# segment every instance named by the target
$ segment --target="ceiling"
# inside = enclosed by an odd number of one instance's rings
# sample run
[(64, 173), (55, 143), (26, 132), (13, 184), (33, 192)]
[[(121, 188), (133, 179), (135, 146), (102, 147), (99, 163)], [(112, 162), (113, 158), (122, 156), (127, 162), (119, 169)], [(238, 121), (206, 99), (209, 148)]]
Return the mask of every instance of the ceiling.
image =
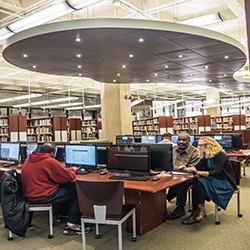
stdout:
[[(41, 97), (34, 98), (34, 102), (70, 96), (78, 97), (79, 99), (71, 102), (82, 102), (83, 94), (85, 98), (85, 105), (98, 104), (100, 100), (100, 82), (126, 83), (131, 82), (131, 94), (138, 98), (146, 100), (155, 100), (174, 101), (179, 99), (190, 100), (206, 100), (206, 87), (215, 87), (220, 89), (220, 98), (227, 98), (250, 95), (248, 62), (245, 66), (245, 54), (233, 46), (208, 38), (199, 39), (196, 35), (185, 35), (173, 37), (171, 32), (152, 29), (145, 30), (132, 28), (134, 29), (127, 29), (125, 33), (119, 33), (117, 29), (110, 29), (103, 33), (99, 29), (82, 31), (82, 35), (87, 35), (89, 42), (87, 48), (83, 52), (84, 57), (88, 57), (87, 63), (76, 70), (72, 68), (65, 73), (65, 65), (59, 70), (53, 60), (49, 64), (47, 58), (38, 57), (28, 61), (16, 57), (15, 50), (20, 49), (20, 44), (14, 44), (5, 50), (0, 60), (0, 87), (1, 99), (28, 93), (40, 93)], [(104, 18), (144, 19), (148, 22), (157, 20), (175, 23), (213, 14), (219, 13), (222, 20), (212, 24), (203, 25), (199, 27), (219, 32), (237, 40), (246, 47), (247, 41), (243, 0), (169, 0), (122, 1), (123, 5), (119, 6), (113, 4), (112, 0), (104, 0), (85, 8), (71, 13), (53, 20), (51, 26), (56, 21), (63, 21), (83, 19)], [(0, 2), (0, 33), (2, 28), (64, 1), (28, 1), (6, 0)], [(21, 49), (25, 49), (29, 52), (37, 52), (37, 48), (44, 50), (52, 56), (61, 48), (68, 47), (65, 57), (70, 57), (70, 49), (80, 49), (69, 47), (70, 36), (75, 35), (74, 31), (62, 31), (49, 37), (43, 36), (31, 38), (22, 44)], [(148, 41), (142, 46), (137, 43), (131, 43), (131, 37), (135, 37), (144, 34)], [(116, 67), (124, 62), (126, 63), (130, 59), (123, 60), (129, 54), (133, 54), (133, 63), (129, 62), (129, 66), (123, 72)], [(218, 58), (226, 53), (231, 54), (234, 59), (226, 62)], [(29, 102), (28, 100), (20, 100), (0, 104), (5, 106)], [(37, 64), (38, 58), (44, 66), (42, 71), (40, 66), (35, 69), (29, 66)], [(241, 79), (238, 83), (232, 78), (233, 72), (241, 68), (236, 74)], [(41, 40), (51, 43), (60, 45), (54, 47), (41, 45)], [(211, 65), (208, 70), (204, 73), (204, 66)], [(80, 77), (78, 73), (81, 68), (85, 69)], [(180, 51), (183, 53), (184, 57), (179, 59)], [(111, 43), (107, 37), (114, 38)], [(98, 70), (92, 71), (94, 65)], [(164, 68), (167, 61), (168, 69)], [(199, 46), (201, 41), (203, 47)], [(76, 65), (76, 61), (72, 59)]]

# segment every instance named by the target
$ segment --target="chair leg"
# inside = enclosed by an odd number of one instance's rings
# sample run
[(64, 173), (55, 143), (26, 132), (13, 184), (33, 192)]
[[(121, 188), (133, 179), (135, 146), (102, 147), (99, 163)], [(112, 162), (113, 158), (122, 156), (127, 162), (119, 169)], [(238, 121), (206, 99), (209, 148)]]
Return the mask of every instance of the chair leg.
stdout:
[(97, 239), (101, 238), (99, 231), (99, 225), (100, 224), (96, 223), (96, 234), (95, 238)]
[(136, 219), (135, 208), (132, 215), (133, 230), (133, 236), (132, 241), (135, 242), (137, 241), (136, 234)]
[(8, 237), (8, 241), (14, 240), (13, 239), (13, 235), (11, 231), (9, 229), (8, 235), (9, 233)]
[(243, 216), (240, 212), (240, 190), (238, 190), (237, 195), (237, 207), (238, 217), (242, 217)]
[(49, 209), (49, 222), (50, 234), (48, 236), (49, 239), (53, 238), (53, 214), (52, 205)]
[(121, 250), (122, 250), (122, 225), (120, 221), (118, 224), (118, 249)]
[(83, 219), (81, 219), (81, 223), (82, 233), (82, 238), (83, 250), (86, 250), (86, 240), (85, 229), (85, 225)]
[(218, 216), (218, 207), (219, 206), (215, 205), (215, 224), (219, 225), (220, 223)]
[(189, 188), (188, 191), (188, 210), (190, 213), (192, 209), (191, 208), (191, 188)]

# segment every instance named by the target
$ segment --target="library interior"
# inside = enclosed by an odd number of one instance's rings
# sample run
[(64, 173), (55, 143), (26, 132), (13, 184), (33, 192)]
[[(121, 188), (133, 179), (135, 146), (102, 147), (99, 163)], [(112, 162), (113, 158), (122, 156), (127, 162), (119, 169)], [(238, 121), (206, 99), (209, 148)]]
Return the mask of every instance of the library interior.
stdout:
[[(250, 39), (250, 0), (210, 0), (206, 1), (190, 0), (41, 0), (6, 0), (0, 2), (0, 94), (0, 169), (1, 185), (0, 238), (3, 249), (51, 250), (78, 249), (98, 250), (115, 248), (122, 249), (220, 249), (249, 249), (250, 244), (248, 240), (250, 217), (249, 213), (250, 195), (250, 81), (249, 73)], [(22, 238), (8, 222), (6, 214), (6, 181), (13, 173), (18, 183), (30, 158), (40, 152), (51, 153), (44, 143), (54, 146), (53, 157), (65, 170), (74, 169), (74, 181), (57, 184), (65, 188), (73, 189), (77, 194), (81, 216), (81, 235), (64, 236), (66, 219), (57, 219), (62, 208), (50, 201), (45, 205), (28, 203), (29, 220)], [(182, 165), (176, 166), (176, 157), (190, 147), (203, 161), (201, 149), (209, 136), (226, 156), (236, 179), (232, 197), (225, 212), (213, 199), (207, 203), (202, 222), (195, 217), (195, 183), (206, 174), (214, 169), (192, 169), (200, 164), (189, 164), (186, 158)], [(179, 207), (177, 192), (172, 200), (168, 198), (169, 191), (180, 185), (193, 182), (185, 191), (187, 198), (183, 215), (190, 213), (195, 222), (188, 227), (182, 217), (172, 220), (175, 206)], [(238, 231), (238, 239), (228, 239), (228, 235), (234, 235)], [(179, 170), (178, 166), (190, 167), (189, 171)], [(125, 208), (126, 216), (120, 219), (121, 213)], [(93, 198), (85, 189), (91, 189)], [(203, 213), (199, 206), (199, 216)], [(86, 203), (98, 206), (94, 208)], [(21, 199), (27, 201), (22, 194)]]

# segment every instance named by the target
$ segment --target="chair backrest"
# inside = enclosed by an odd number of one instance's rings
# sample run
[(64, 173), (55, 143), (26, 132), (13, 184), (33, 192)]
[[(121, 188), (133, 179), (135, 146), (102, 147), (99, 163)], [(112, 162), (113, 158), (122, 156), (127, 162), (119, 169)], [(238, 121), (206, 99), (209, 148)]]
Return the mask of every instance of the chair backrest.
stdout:
[(124, 188), (124, 184), (122, 181), (110, 182), (100, 182), (90, 181), (76, 180), (76, 185), (79, 204), (80, 211), (84, 215), (89, 215), (93, 216), (94, 214), (93, 205), (107, 205), (107, 216), (116, 216), (121, 215), (122, 211), (123, 198)]
[(237, 160), (230, 160), (230, 162), (231, 164), (236, 177), (236, 184), (238, 185), (240, 184), (241, 168), (241, 162)]

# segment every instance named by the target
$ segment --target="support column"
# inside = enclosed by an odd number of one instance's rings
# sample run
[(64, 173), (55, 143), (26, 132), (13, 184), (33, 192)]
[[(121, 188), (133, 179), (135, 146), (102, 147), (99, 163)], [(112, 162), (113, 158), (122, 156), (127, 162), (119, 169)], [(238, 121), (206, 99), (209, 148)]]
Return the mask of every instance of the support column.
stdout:
[[(215, 88), (207, 88), (206, 91), (206, 97), (207, 105), (216, 105), (220, 103), (219, 89)], [(207, 115), (211, 115), (209, 116), (214, 117), (219, 116), (220, 112), (220, 110), (219, 112), (220, 107), (210, 107), (212, 108), (207, 108)]]
[(131, 107), (131, 99), (125, 99), (125, 95), (130, 93), (130, 84), (109, 84), (101, 83), (101, 95), (102, 117), (102, 128), (103, 138), (107, 139), (111, 142), (115, 143), (116, 135), (132, 134), (132, 130)]

